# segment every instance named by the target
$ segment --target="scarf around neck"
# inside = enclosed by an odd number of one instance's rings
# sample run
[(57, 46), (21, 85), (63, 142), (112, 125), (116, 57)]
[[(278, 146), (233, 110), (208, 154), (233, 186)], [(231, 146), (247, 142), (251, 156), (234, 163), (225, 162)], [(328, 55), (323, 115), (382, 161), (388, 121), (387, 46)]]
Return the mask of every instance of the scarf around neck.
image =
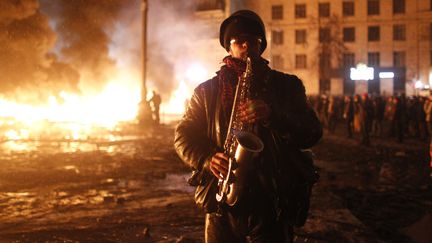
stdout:
[[(222, 107), (224, 112), (223, 113), (225, 117), (225, 121), (229, 119), (233, 104), (236, 86), (240, 78), (246, 69), (246, 62), (240, 59), (234, 58), (231, 56), (226, 56), (223, 60), (224, 65), (218, 73), (220, 85), (219, 84), (220, 90)], [(252, 67), (254, 75), (254, 79), (260, 80), (270, 69), (268, 66), (268, 61), (262, 58), (260, 58), (252, 63)]]

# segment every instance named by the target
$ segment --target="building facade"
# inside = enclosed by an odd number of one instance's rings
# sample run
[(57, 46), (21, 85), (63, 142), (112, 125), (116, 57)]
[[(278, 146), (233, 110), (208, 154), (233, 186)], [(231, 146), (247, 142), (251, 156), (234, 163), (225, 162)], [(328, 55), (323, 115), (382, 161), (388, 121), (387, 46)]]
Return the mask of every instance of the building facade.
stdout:
[[(269, 60), (272, 67), (285, 72), (297, 74), (303, 81), (309, 94), (331, 94), (336, 95), (370, 93), (389, 95), (404, 93), (408, 95), (416, 94), (419, 88), (428, 88), (432, 83), (432, 44), (432, 0), (320, 0), (316, 1), (304, 0), (197, 0), (199, 6), (196, 11), (201, 17), (219, 13), (211, 26), (216, 27), (222, 18), (239, 9), (250, 9), (256, 11), (263, 19), (267, 28), (268, 47), (263, 56)], [(353, 75), (355, 71), (362, 72), (362, 70), (373, 72), (367, 77)], [(210, 40), (218, 43), (216, 38)], [(361, 69), (366, 66), (370, 69)]]
[[(255, 11), (261, 15), (266, 24), (269, 47), (264, 55), (269, 59), (273, 67), (290, 73), (294, 73), (302, 78), (309, 93), (314, 94), (320, 93), (337, 95), (363, 93), (367, 92), (388, 95), (403, 93), (410, 95), (417, 93), (415, 88), (428, 87), (432, 80), (431, 72), (432, 8), (432, 0), (320, 0), (316, 1), (304, 0), (245, 0), (244, 6)], [(352, 68), (356, 68), (361, 63), (373, 68), (372, 76), (366, 78), (353, 76)]]

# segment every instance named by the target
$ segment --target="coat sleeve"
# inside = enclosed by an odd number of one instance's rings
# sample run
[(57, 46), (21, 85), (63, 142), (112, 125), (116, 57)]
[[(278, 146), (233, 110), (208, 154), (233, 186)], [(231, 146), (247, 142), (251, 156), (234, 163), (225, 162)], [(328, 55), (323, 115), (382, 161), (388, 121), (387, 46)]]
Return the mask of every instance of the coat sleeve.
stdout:
[(323, 133), (321, 124), (310, 104), (307, 100), (304, 86), (301, 80), (296, 76), (279, 73), (278, 82), (274, 85), (278, 86), (275, 97), (270, 105), (272, 110), (270, 116), (269, 127), (287, 139), (293, 144), (302, 149), (308, 148), (316, 144), (321, 138)]
[(182, 119), (176, 127), (174, 144), (176, 152), (186, 165), (187, 165), (193, 170), (201, 171), (203, 167), (208, 167), (211, 156), (217, 151), (217, 147), (208, 134), (208, 127), (207, 104), (206, 100), (205, 89), (203, 85), (201, 85), (196, 88), (185, 113)]

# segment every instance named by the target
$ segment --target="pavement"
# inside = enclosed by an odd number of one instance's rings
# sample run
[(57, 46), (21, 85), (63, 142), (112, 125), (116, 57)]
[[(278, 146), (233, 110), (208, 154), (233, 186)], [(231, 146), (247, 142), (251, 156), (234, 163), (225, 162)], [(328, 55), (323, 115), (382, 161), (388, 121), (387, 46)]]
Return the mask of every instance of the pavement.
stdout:
[[(0, 143), (0, 242), (203, 242), (203, 214), (193, 203), (193, 188), (187, 185), (189, 170), (178, 158), (173, 147), (173, 135), (174, 123), (143, 131), (130, 129), (115, 140), (84, 140), (78, 141), (48, 140), (4, 141)], [(296, 242), (432, 242), (432, 235), (430, 230), (432, 209), (432, 195), (428, 151), (428, 144), (409, 138), (404, 145), (387, 138), (372, 138), (372, 145), (367, 147), (359, 145), (360, 138), (357, 134), (354, 139), (346, 139), (341, 128), (335, 134), (327, 133), (319, 144), (313, 148), (315, 155), (315, 164), (319, 170), (321, 178), (314, 188), (309, 219), (305, 226), (296, 230)]]

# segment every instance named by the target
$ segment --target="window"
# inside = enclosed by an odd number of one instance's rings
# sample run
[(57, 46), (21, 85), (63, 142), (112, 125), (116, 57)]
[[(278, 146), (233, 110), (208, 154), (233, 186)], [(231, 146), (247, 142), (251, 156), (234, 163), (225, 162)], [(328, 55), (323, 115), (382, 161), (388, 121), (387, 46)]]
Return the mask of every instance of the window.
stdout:
[(330, 76), (328, 75), (331, 70), (330, 71), (331, 67), (330, 54), (328, 53), (323, 53), (319, 55), (319, 64), (321, 76), (328, 77)]
[(355, 28), (353, 27), (345, 27), (347, 28), (343, 28), (343, 41), (346, 42), (354, 42), (355, 40)]
[(405, 52), (401, 51), (397, 51), (399, 52), (393, 52), (393, 66), (396, 67), (405, 67)]
[(368, 66), (371, 67), (379, 67), (380, 65), (380, 53), (378, 52), (369, 52), (368, 55)]
[(398, 14), (405, 13), (405, 0), (393, 0), (393, 14)]
[(295, 30), (295, 43), (298, 44), (302, 44), (306, 43), (306, 30), (304, 29), (298, 29), (300, 30)]
[(196, 3), (196, 10), (198, 11), (217, 10), (224, 10), (225, 8), (225, 1), (221, 0), (211, 0), (213, 1), (205, 0), (197, 0)]
[(380, 27), (378, 26), (369, 26), (368, 29), (368, 41), (379, 41), (380, 39)]
[(330, 28), (320, 28), (319, 31), (319, 42), (322, 43), (326, 43), (330, 42)]
[(272, 43), (276, 45), (282, 45), (284, 41), (284, 32), (282, 30), (280, 31), (273, 30), (272, 33)]
[(432, 42), (432, 23), (430, 23), (429, 30), (429, 41)]
[(432, 49), (430, 52), (430, 65), (432, 68)]
[(398, 41), (402, 41), (406, 40), (406, 32), (405, 25), (394, 25), (393, 28), (393, 40)]
[(330, 92), (330, 83), (331, 85), (330, 79), (320, 79), (319, 81), (319, 85), (320, 93), (322, 94), (326, 94)]
[(296, 4), (295, 7), (295, 18), (306, 18), (306, 5), (304, 4)]
[(282, 20), (283, 18), (283, 6), (281, 5), (273, 5), (272, 8), (272, 19), (275, 20)]
[(432, 49), (429, 54), (430, 54), (430, 65), (432, 68)]
[(354, 53), (344, 53), (343, 56), (343, 67), (354, 67), (355, 65), (355, 57)]
[(354, 16), (354, 2), (343, 2), (343, 16)]
[(306, 55), (302, 54), (298, 55), (296, 55), (295, 58), (295, 68), (299, 69), (303, 69), (307, 68), (307, 62)]
[(368, 0), (367, 5), (367, 11), (368, 15), (379, 15), (380, 13), (380, 9), (379, 0)]
[(329, 17), (330, 15), (330, 3), (319, 3), (319, 17)]
[(283, 69), (284, 65), (283, 57), (279, 55), (273, 55), (272, 62), (273, 60), (273, 68), (276, 69)]

